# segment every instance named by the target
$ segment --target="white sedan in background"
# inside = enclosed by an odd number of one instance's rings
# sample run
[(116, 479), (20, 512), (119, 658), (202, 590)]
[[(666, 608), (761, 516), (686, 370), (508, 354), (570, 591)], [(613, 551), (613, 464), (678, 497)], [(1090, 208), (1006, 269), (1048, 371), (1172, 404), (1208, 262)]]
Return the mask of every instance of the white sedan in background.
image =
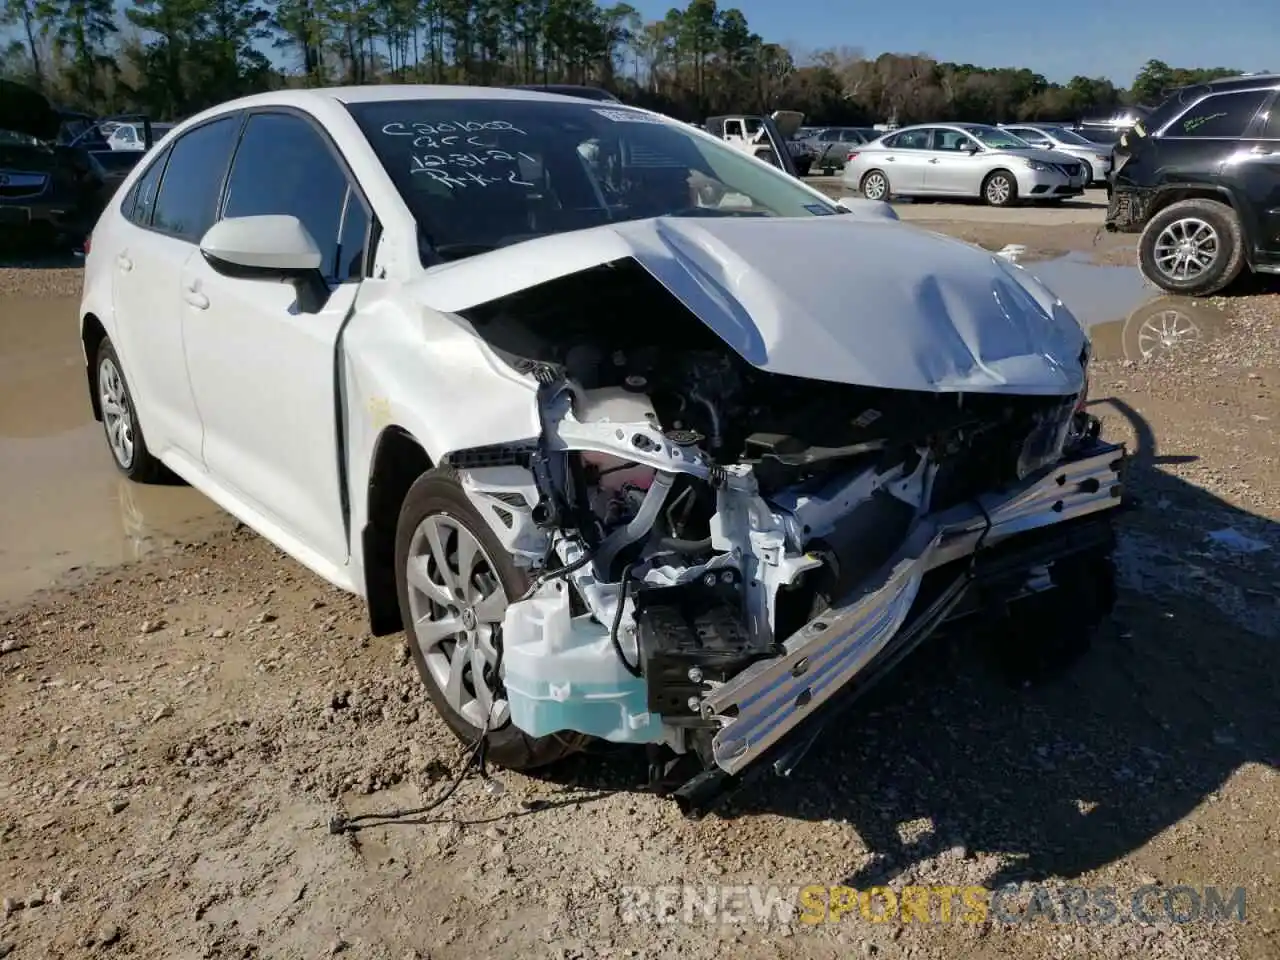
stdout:
[(81, 330), (93, 406), (118, 469), (139, 482), (173, 471), (328, 581), (365, 598), (375, 635), (404, 629), (421, 678), (440, 715), (456, 734), (508, 768), (544, 765), (595, 739), (650, 746), (699, 798), (791, 740), (831, 697), (866, 670), (887, 669), (981, 587), (984, 604), (1003, 598), (1039, 621), (1026, 642), (1075, 651), (1110, 607), (1110, 534), (1124, 449), (1101, 442), (1083, 409), (1090, 349), (1081, 324), (1030, 273), (981, 249), (901, 224), (878, 203), (840, 203), (691, 126), (621, 105), (513, 89), (390, 85), (274, 92), (227, 103), (184, 122), (128, 175), (87, 244)]
[(868, 144), (856, 146), (850, 149), (842, 178), (846, 187), (874, 200), (888, 200), (890, 196), (913, 197), (978, 197), (993, 206), (1008, 206), (1023, 201), (1059, 201), (1082, 194), (1086, 184), (1086, 172), (1079, 158), (1060, 153), (1038, 149), (1000, 128), (979, 124), (932, 124), (901, 128)]

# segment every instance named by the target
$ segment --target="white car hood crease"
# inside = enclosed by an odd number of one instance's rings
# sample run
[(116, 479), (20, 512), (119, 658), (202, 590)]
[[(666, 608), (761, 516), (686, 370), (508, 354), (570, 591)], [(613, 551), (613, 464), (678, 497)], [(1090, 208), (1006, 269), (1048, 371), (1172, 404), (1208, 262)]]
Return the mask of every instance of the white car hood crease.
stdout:
[(628, 222), (531, 240), (430, 269), (415, 288), (420, 301), (437, 310), (453, 314), (544, 282), (629, 257), (634, 258), (690, 310), (755, 367), (772, 373), (881, 388), (922, 391), (1068, 395), (1083, 389), (1084, 375), (1079, 360), (1087, 335), (1055, 296), (1027, 272), (977, 247), (890, 220), (842, 216), (796, 218), (660, 218)]

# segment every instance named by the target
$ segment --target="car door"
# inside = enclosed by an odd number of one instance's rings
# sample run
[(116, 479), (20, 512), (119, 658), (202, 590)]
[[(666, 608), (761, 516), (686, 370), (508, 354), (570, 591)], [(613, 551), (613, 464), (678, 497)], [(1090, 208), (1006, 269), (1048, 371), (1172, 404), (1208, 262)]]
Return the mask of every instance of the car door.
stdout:
[(151, 452), (159, 458), (175, 451), (198, 463), (201, 447), (201, 427), (187, 374), (182, 327), (183, 309), (179, 277), (204, 231), (213, 223), (224, 178), (242, 117), (234, 113), (190, 129), (155, 158), (128, 193), (121, 208), (127, 222), (119, 224), (119, 242), (113, 277), (114, 338)]
[(816, 141), (819, 152), (815, 165), (821, 167), (827, 167), (833, 164), (834, 152), (839, 149), (839, 131), (832, 129), (822, 131), (817, 137)]
[[(932, 135), (925, 173), (924, 191), (931, 194), (974, 196), (979, 194), (986, 163), (979, 143), (963, 131), (951, 128), (936, 128), (931, 131)], [(966, 151), (966, 146), (978, 148), (976, 152)]]
[(931, 131), (928, 127), (903, 131), (883, 141), (884, 151), (875, 164), (882, 167), (890, 182), (892, 192), (896, 194), (907, 194), (923, 192)]
[(201, 256), (192, 258), (180, 279), (186, 303), (183, 328), (192, 387), (203, 426), (202, 459), (211, 478), (265, 518), (283, 537), (322, 561), (317, 567), (345, 564), (350, 550), (345, 528), (345, 495), (339, 455), (335, 350), (340, 330), (352, 308), (360, 280), (364, 277), (371, 213), (336, 147), (314, 119), (294, 112), (250, 112), (228, 178), (222, 218), (277, 214), (292, 214), (304, 224), (322, 252), (329, 297), (317, 312), (301, 312), (295, 286), (277, 280), (232, 278), (215, 272)]
[(1245, 202), (1239, 205), (1245, 217), (1254, 221), (1246, 224), (1247, 234), (1254, 237), (1254, 258), (1273, 264), (1280, 263), (1280, 94), (1259, 111), (1253, 126), (1239, 144), (1236, 154), (1228, 164), (1223, 176), (1235, 180), (1239, 194)]

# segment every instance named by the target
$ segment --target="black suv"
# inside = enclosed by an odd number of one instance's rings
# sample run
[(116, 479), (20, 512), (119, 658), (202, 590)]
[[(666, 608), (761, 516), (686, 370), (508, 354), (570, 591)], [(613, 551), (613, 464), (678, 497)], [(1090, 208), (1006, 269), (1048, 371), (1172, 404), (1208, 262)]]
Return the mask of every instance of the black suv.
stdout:
[(1280, 75), (1251, 75), (1220, 80), (1182, 88), (1122, 136), (1114, 148), (1111, 198), (1106, 220), (1107, 230), (1141, 234), (1138, 246), (1140, 268), (1153, 283), (1170, 292), (1204, 296), (1229, 286), (1246, 265), (1255, 272), (1280, 275)]

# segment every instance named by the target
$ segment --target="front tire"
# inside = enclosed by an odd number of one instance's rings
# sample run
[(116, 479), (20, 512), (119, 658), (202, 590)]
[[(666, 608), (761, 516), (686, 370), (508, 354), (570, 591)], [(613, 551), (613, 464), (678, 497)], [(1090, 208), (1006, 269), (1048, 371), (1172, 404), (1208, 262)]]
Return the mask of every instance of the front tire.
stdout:
[(990, 174), (984, 182), (982, 188), (982, 195), (987, 204), (994, 207), (1006, 207), (1014, 205), (1018, 198), (1018, 189), (1017, 182), (1013, 175), (1007, 171), (997, 170)]
[(1222, 290), (1238, 277), (1244, 266), (1244, 242), (1239, 218), (1231, 207), (1215, 200), (1195, 198), (1172, 204), (1160, 210), (1148, 221), (1138, 241), (1138, 258), (1143, 274), (1156, 285), (1169, 292), (1183, 295), (1206, 296)]
[(134, 401), (124, 376), (118, 356), (109, 338), (104, 338), (100, 344), (95, 362), (95, 379), (94, 384), (108, 446), (117, 469), (133, 482), (153, 483), (165, 476), (165, 467), (149, 452), (139, 421)]
[(464, 493), (453, 469), (439, 468), (426, 472), (412, 485), (401, 507), (395, 542), (395, 569), (400, 610), (412, 658), (436, 710), (455, 735), (466, 744), (475, 743), (489, 724), (485, 734), (487, 757), (500, 766), (518, 771), (542, 767), (578, 750), (586, 740), (576, 732), (532, 738), (511, 723), (498, 668), (502, 618), (508, 602), (522, 595), (530, 586), (526, 574), (517, 567)]

